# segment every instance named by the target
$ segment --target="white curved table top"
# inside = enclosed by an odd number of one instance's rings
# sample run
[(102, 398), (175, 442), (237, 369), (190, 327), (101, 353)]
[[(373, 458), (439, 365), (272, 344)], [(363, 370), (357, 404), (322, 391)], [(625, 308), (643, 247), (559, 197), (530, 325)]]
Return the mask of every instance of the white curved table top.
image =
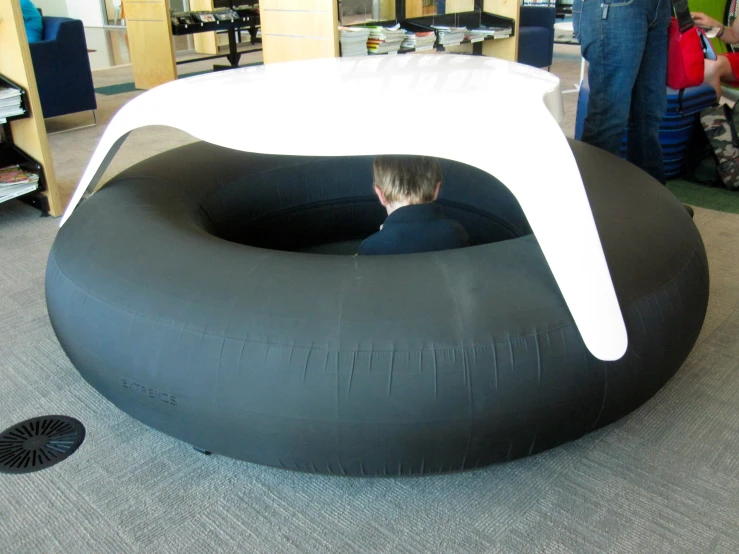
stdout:
[[(618, 360), (627, 350), (627, 334), (593, 218), (575, 159), (557, 122), (564, 116), (559, 79), (548, 72), (494, 58), (456, 55), (397, 55), (313, 60), (231, 70), (178, 80), (147, 91), (123, 106), (111, 121), (101, 139), (63, 217), (62, 226), (83, 197), (91, 194), (116, 152), (131, 130), (151, 125), (164, 125), (180, 129), (202, 140), (233, 149), (261, 153), (292, 155), (338, 155), (415, 154), (451, 159), (478, 167), (496, 177), (515, 194), (534, 232), (588, 349), (600, 360)], [(345, 126), (374, 127), (374, 140), (346, 140), (341, 128)], [(196, 118), (194, 108), (222, 105), (222, 98), (234, 101), (234, 110)], [(355, 122), (340, 114), (356, 113), (358, 104), (368, 109)], [(407, 141), (407, 128), (416, 129), (418, 140)], [(445, 127), (450, 139), (438, 138)]]

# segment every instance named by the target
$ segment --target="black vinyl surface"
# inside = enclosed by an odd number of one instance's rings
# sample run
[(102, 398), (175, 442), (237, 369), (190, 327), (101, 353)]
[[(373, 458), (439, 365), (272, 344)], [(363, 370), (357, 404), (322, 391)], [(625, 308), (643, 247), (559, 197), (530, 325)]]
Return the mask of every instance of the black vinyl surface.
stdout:
[(383, 211), (371, 193), (371, 158), (301, 158), (247, 154), (199, 143), (158, 155), (127, 170), (81, 205), (60, 231), (49, 256), (46, 285), (49, 314), (60, 343), (84, 378), (119, 408), (150, 426), (204, 450), (282, 468), (345, 475), (413, 475), (463, 470), (533, 454), (571, 440), (626, 415), (651, 397), (680, 367), (693, 346), (703, 322), (708, 298), (708, 266), (700, 235), (679, 201), (651, 177), (616, 157), (575, 141), (570, 143), (580, 166), (629, 334), (629, 350), (616, 363), (597, 360), (585, 348), (540, 249), (514, 197), (497, 180), (469, 166), (445, 161), (441, 202), (470, 232), (476, 245), (462, 249), (414, 255), (353, 257), (356, 243), (383, 223)]

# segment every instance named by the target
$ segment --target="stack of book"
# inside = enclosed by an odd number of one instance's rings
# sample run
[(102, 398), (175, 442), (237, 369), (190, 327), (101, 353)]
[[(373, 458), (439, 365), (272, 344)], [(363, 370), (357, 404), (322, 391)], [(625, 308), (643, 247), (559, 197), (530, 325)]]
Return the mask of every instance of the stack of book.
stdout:
[(370, 31), (369, 37), (367, 43), (367, 47), (370, 54), (379, 54), (396, 53), (400, 48), (402, 43), (405, 38), (405, 33), (398, 24), (390, 28), (376, 26), (369, 27)]
[(421, 32), (416, 32), (406, 31), (405, 38), (401, 44), (402, 48), (413, 48), (418, 51), (432, 49), (436, 40), (436, 35), (433, 31)]
[(339, 26), (339, 35), (341, 50), (341, 57), (368, 56), (368, 47), (367, 43), (370, 32), (370, 28), (364, 27), (345, 27)]
[(436, 30), (439, 46), (452, 46), (459, 45), (464, 40), (468, 30), (464, 27), (432, 26)]
[(24, 114), (25, 112), (21, 105), (22, 101), (21, 94), (21, 90), (10, 86), (0, 85), (0, 123), (5, 123), (7, 118)]
[(0, 203), (32, 191), (38, 188), (39, 175), (30, 171), (24, 170), (17, 165), (13, 165), (0, 169)]
[(469, 29), (466, 34), (466, 38), (473, 42), (479, 41), (490, 37), (498, 39), (499, 38), (509, 38), (512, 32), (512, 27), (480, 27), (482, 28)]

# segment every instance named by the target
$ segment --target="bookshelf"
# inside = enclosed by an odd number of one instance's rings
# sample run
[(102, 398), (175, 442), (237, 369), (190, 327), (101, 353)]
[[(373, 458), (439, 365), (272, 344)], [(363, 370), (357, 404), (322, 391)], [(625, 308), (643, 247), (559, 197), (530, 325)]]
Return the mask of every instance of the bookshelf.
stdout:
[[(259, 15), (259, 11), (249, 8), (237, 8), (238, 19), (209, 22), (196, 22), (192, 24), (185, 24), (172, 22), (172, 33), (177, 36), (188, 35), (198, 36), (203, 35), (214, 35), (218, 32), (226, 31), (228, 42), (228, 54), (225, 55), (230, 65), (215, 64), (213, 70), (228, 69), (238, 67), (239, 60), (242, 52), (238, 50), (239, 39), (236, 32), (240, 34), (242, 30), (248, 29), (251, 45), (261, 44), (261, 39), (256, 38)], [(177, 63), (186, 63), (222, 57), (222, 53), (217, 55), (182, 61)], [(245, 52), (259, 52), (262, 48), (254, 48)]]
[[(260, 6), (265, 64), (287, 61), (328, 57), (338, 57), (340, 53), (338, 41), (338, 13), (336, 0), (260, 0)], [(518, 24), (520, 13), (520, 0), (446, 0), (444, 13), (437, 16), (445, 21), (442, 25), (449, 25), (457, 16), (461, 18), (480, 17), (480, 12), (509, 19), (513, 22), (513, 35), (509, 38), (483, 41), (474, 47), (470, 43), (445, 49), (454, 52), (479, 53), (486, 56), (496, 57), (510, 61), (516, 61), (518, 50)], [(381, 19), (378, 24), (391, 23), (387, 19), (402, 22), (418, 19), (420, 24), (426, 24), (430, 17), (436, 16), (437, 12), (431, 9), (428, 0), (387, 0), (382, 3), (380, 13), (390, 14), (390, 18)]]
[(17, 163), (38, 169), (40, 177), (38, 191), (23, 195), (21, 199), (54, 216), (60, 216), (65, 210), (67, 198), (62, 198), (56, 180), (30, 53), (25, 31), (19, 0), (4, 0), (0, 6), (0, 74), (24, 91), (27, 110), (23, 117), (12, 118), (3, 126), (6, 139), (0, 146), (0, 165), (4, 166)]
[[(236, 9), (242, 19), (232, 22), (221, 21), (212, 23), (205, 23), (193, 20), (191, 24), (178, 24), (170, 12), (169, 0), (123, 0), (130, 53), (134, 76), (134, 83), (137, 89), (150, 89), (178, 78), (177, 65), (222, 57), (226, 57), (230, 65), (216, 65), (213, 69), (225, 69), (238, 66), (239, 57), (237, 33), (248, 27), (251, 44), (256, 44), (261, 40), (256, 38), (259, 15), (258, 11), (241, 7)], [(197, 52), (213, 55), (176, 62), (173, 35), (193, 35)], [(195, 11), (213, 12), (214, 8), (214, 0), (191, 0), (191, 10), (178, 15), (185, 15)], [(216, 32), (226, 31), (228, 38), (228, 53), (224, 54), (219, 50)], [(249, 52), (258, 51), (252, 48)]]
[[(438, 13), (437, 0), (405, 0), (405, 17), (408, 18), (425, 16), (430, 15), (434, 15)], [(453, 13), (470, 11), (474, 11), (475, 0), (446, 0), (444, 8), (445, 13)]]
[(426, 0), (396, 0), (398, 8), (397, 13), (397, 19), (401, 20), (404, 13), (406, 18), (426, 18), (435, 16), (441, 20), (443, 25), (450, 25), (450, 17), (455, 15), (462, 19), (470, 19), (473, 14), (481, 12), (513, 20), (513, 35), (506, 39), (486, 40), (475, 46), (468, 43), (445, 49), (448, 51), (462, 53), (476, 53), (491, 57), (495, 57), (511, 61), (516, 61), (518, 56), (518, 24), (520, 17), (520, 0), (446, 0), (444, 4), (443, 15), (439, 15), (437, 6), (442, 3), (437, 0), (430, 2)]
[[(219, 53), (218, 39), (215, 31), (195, 34), (193, 38), (194, 42), (194, 48), (197, 53), (214, 55)], [(213, 0), (190, 0), (190, 11), (213, 11), (215, 7)]]

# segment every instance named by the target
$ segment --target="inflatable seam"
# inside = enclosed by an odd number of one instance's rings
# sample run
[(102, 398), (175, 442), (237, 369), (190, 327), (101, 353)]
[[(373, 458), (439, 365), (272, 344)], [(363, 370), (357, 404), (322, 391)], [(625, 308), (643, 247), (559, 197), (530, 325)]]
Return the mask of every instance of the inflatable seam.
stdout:
[[(652, 291), (643, 295), (643, 296), (636, 298), (631, 302), (631, 305), (635, 305), (657, 294), (666, 290), (670, 286), (675, 286), (675, 283), (680, 276), (693, 264), (693, 260), (697, 257), (704, 275), (707, 275), (707, 269), (706, 264), (703, 263), (703, 257), (699, 256), (697, 252), (693, 252), (684, 265), (667, 281)], [(623, 306), (621, 311), (624, 311)]]
[[(500, 345), (510, 345), (513, 339), (511, 337), (482, 344), (470, 345), (461, 344), (439, 348), (401, 349), (358, 349), (354, 348), (340, 349), (333, 349), (313, 344), (309, 345), (297, 345), (293, 343), (261, 340), (212, 333), (202, 330), (176, 326), (169, 322), (159, 319), (152, 318), (134, 311), (125, 309), (89, 292), (69, 278), (68, 274), (61, 268), (52, 250), (49, 257), (54, 259), (56, 268), (66, 281), (87, 296), (116, 310), (139, 319), (143, 319), (157, 324), (166, 325), (172, 328), (197, 333), (204, 336), (252, 344), (290, 348), (299, 348), (330, 353), (407, 353), (440, 352)], [(518, 340), (534, 338), (557, 331), (574, 327), (574, 322), (568, 322), (563, 324), (550, 327), (545, 331), (528, 334), (518, 335), (514, 338)]]

